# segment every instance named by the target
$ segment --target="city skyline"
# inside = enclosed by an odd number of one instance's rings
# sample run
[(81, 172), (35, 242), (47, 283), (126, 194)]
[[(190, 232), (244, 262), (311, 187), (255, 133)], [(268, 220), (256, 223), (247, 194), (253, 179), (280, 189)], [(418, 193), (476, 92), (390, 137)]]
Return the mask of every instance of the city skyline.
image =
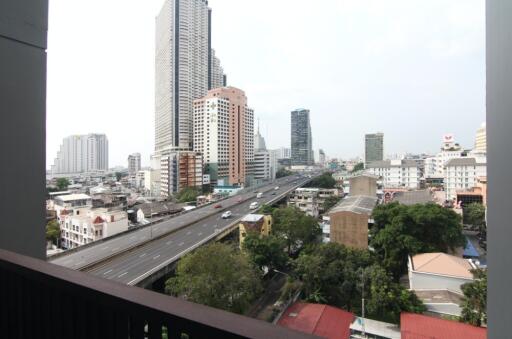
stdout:
[[(364, 151), (361, 135), (377, 130), (386, 134), (386, 154), (409, 152), (436, 152), (443, 133), (453, 133), (464, 148), (474, 147), (474, 133), (484, 119), (484, 13), (482, 1), (455, 1), (448, 4), (436, 0), (417, 9), (403, 1), (391, 1), (384, 6), (371, 1), (324, 2), (322, 8), (311, 8), (302, 2), (282, 1), (263, 20), (261, 14), (267, 9), (265, 1), (251, 4), (251, 15), (246, 15), (246, 1), (213, 0), (208, 3), (213, 11), (213, 45), (229, 78), (229, 84), (245, 90), (261, 122), (261, 132), (266, 139), (268, 148), (290, 147), (289, 132), (289, 110), (302, 106), (310, 108), (312, 129), (316, 131), (313, 149), (323, 148), (327, 156), (349, 158), (362, 155)], [(50, 9), (50, 27), (48, 57), (48, 105), (47, 168), (51, 163), (64, 136), (73, 134), (95, 132), (108, 134), (111, 146), (111, 166), (123, 165), (127, 155), (135, 151), (141, 153), (143, 166), (149, 165), (149, 155), (154, 148), (154, 20), (164, 2), (155, 0), (143, 5), (122, 4), (126, 12), (116, 18), (116, 25), (111, 25), (112, 15), (120, 4), (114, 1), (106, 5), (102, 14), (95, 11), (96, 3), (80, 7), (60, 1), (52, 2)], [(304, 27), (299, 25), (290, 32), (288, 19), (281, 17), (287, 7), (291, 10), (290, 20), (314, 15), (317, 11), (328, 12), (326, 22)], [(81, 22), (88, 12), (97, 20), (97, 27), (91, 30)], [(265, 21), (260, 30), (250, 30), (259, 19)], [(260, 45), (249, 54), (241, 53), (253, 44)], [(70, 32), (76, 35), (78, 41), (69, 41)], [(69, 120), (77, 120), (88, 116), (75, 126)], [(333, 33), (326, 29), (336, 20)], [(231, 28), (234, 24), (239, 28), (235, 33)], [(307, 50), (297, 48), (307, 43)], [(362, 83), (362, 78), (376, 81)], [(311, 58), (313, 52), (322, 59)], [(238, 41), (234, 50), (232, 39)], [(84, 43), (88, 46), (87, 51), (81, 48)], [(333, 121), (342, 125), (335, 128)], [(331, 41), (344, 41), (336, 45)], [(67, 72), (72, 66), (75, 72)]]

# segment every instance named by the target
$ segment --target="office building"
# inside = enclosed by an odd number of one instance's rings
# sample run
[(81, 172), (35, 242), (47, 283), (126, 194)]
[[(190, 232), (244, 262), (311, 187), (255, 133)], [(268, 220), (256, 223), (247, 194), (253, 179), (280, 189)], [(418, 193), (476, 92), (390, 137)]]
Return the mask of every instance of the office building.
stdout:
[(156, 20), (155, 84), (155, 150), (157, 151), (170, 146), (191, 149), (193, 140), (193, 100), (204, 96), (208, 91), (212, 66), (211, 39), (211, 27), (210, 23), (211, 13), (206, 0), (166, 0)]
[(368, 172), (382, 178), (382, 183), (384, 188), (406, 188), (415, 189), (419, 188), (420, 180), (422, 175), (420, 168), (415, 160), (386, 160), (384, 161), (376, 161), (369, 163), (366, 167)]
[(222, 185), (245, 185), (251, 181), (254, 161), (254, 111), (247, 104), (247, 97), (242, 90), (232, 87), (223, 87), (209, 90), (207, 95), (194, 101), (194, 151), (202, 153), (205, 166), (205, 174), (209, 174), (212, 184)]
[(74, 135), (65, 138), (58, 152), (51, 170), (52, 174), (71, 174), (91, 172), (104, 171), (108, 171), (108, 140), (105, 134), (90, 134), (86, 135)]
[(128, 173), (131, 175), (135, 175), (140, 171), (141, 167), (141, 157), (140, 153), (133, 153), (128, 156)]
[(281, 148), (273, 150), (277, 159), (277, 160), (284, 159), (290, 159), (291, 157), (291, 148), (289, 148), (281, 147)]
[(202, 188), (203, 178), (203, 162), (201, 153), (183, 150), (171, 150), (167, 152), (163, 152), (160, 159), (160, 196), (167, 198), (175, 194), (181, 190), (188, 187)]
[(253, 172), (255, 180), (268, 180), (272, 179), (271, 166), (272, 168), (271, 159), (271, 153), (268, 149), (267, 151), (264, 137), (260, 133), (259, 126), (257, 132), (254, 136), (254, 159)]
[(486, 153), (487, 149), (486, 127), (486, 123), (482, 123), (481, 127), (477, 130), (474, 151), (477, 152), (482, 153)]
[(316, 159), (316, 163), (322, 167), (325, 167), (326, 165), (326, 157), (325, 152), (321, 149), (319, 149), (318, 154), (318, 158)]
[(308, 166), (313, 165), (312, 134), (310, 120), (310, 111), (306, 109), (298, 109), (291, 112), (291, 158), (292, 166)]
[(211, 72), (209, 78), (209, 89), (212, 89), (222, 87), (226, 87), (227, 85), (226, 80), (226, 76), (224, 73), (223, 67), (221, 66), (219, 58), (215, 55), (215, 51), (213, 48), (211, 51)]
[(384, 152), (384, 133), (376, 133), (374, 134), (365, 134), (365, 165), (375, 161), (382, 161)]

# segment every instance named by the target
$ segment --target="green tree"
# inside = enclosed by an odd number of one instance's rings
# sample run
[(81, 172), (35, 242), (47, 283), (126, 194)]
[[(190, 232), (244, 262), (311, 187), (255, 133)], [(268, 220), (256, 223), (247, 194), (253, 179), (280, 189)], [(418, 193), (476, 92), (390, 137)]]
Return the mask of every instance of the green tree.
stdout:
[(248, 258), (231, 246), (219, 243), (214, 243), (198, 249), (194, 252), (183, 257), (178, 264), (176, 271), (176, 276), (167, 280), (165, 289), (168, 294), (182, 297), (190, 301), (241, 314), (249, 307), (251, 302), (259, 295), (262, 289), (258, 270), (249, 262)]
[(52, 220), (47, 223), (46, 228), (46, 240), (58, 245), (58, 240), (60, 237), (60, 228), (59, 224), (56, 220)]
[(334, 188), (336, 184), (336, 180), (333, 178), (332, 173), (328, 172), (326, 172), (321, 175), (311, 180), (306, 186), (309, 187), (323, 188), (325, 189)]
[(267, 215), (271, 215), (273, 213), (274, 209), (275, 208), (271, 205), (267, 204), (264, 204), (259, 208), (258, 213)]
[(66, 178), (58, 178), (56, 182), (56, 185), (59, 191), (63, 191), (67, 190), (67, 189), (70, 184), (69, 180)]
[(117, 181), (119, 182), (125, 175), (121, 172), (115, 172), (116, 180)]
[(274, 222), (272, 232), (277, 235), (285, 239), (287, 247), (288, 254), (291, 255), (293, 250), (316, 242), (322, 231), (316, 219), (307, 215), (295, 207), (286, 207), (275, 209), (272, 215)]
[(393, 274), (394, 278), (398, 280), (401, 274), (406, 272), (407, 256), (427, 252), (446, 252), (465, 245), (466, 240), (462, 232), (461, 218), (453, 211), (432, 203), (411, 205), (412, 206), (401, 205), (396, 202), (377, 206), (373, 212), (374, 225), (370, 232), (370, 246), (374, 249), (384, 268)]
[(360, 171), (364, 169), (364, 163), (360, 162), (361, 163), (357, 163), (353, 168), (351, 172), (352, 173), (354, 173)]
[(272, 235), (266, 236), (262, 236), (254, 232), (250, 232), (244, 240), (243, 244), (243, 248), (252, 262), (262, 270), (265, 265), (271, 271), (275, 269), (281, 270), (286, 266), (288, 259), (285, 250), (286, 245), (283, 239), (277, 237)]
[(322, 208), (323, 206), (323, 211), (325, 212), (329, 210), (333, 207), (339, 202), (341, 198), (337, 196), (331, 196), (325, 199)]
[(470, 283), (463, 284), (461, 288), (464, 295), (462, 303), (461, 321), (477, 326), (481, 326), (482, 324), (487, 322), (487, 314), (486, 310), (487, 296), (487, 271), (479, 269), (472, 271), (475, 280)]
[(280, 178), (292, 175), (293, 173), (290, 171), (284, 168), (280, 168), (276, 173), (276, 178)]
[(476, 227), (481, 231), (485, 229), (485, 206), (479, 203), (472, 203), (465, 207), (463, 212), (465, 221), (466, 222)]
[(182, 203), (191, 202), (195, 202), (199, 193), (200, 193), (198, 189), (193, 187), (185, 187), (177, 193), (176, 198), (178, 202)]

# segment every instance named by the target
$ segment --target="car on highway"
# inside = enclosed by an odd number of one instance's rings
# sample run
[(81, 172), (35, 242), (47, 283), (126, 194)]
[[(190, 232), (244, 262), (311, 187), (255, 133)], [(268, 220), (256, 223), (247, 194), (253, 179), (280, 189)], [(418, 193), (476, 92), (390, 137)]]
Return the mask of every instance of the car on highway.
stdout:
[(222, 207), (222, 205), (221, 204), (217, 204), (213, 206), (215, 207), (213, 208), (218, 209)]
[(241, 203), (242, 202), (242, 198), (240, 196), (236, 201), (237, 203)]
[(279, 190), (279, 186), (277, 186), (273, 189), (275, 190)]
[(232, 212), (230, 211), (226, 211), (222, 214), (222, 218), (225, 219), (227, 219), (231, 217), (232, 216)]
[(272, 195), (275, 196), (276, 194), (276, 192), (272, 192), (271, 196)]
[(261, 192), (257, 194), (256, 198), (258, 198), (258, 199), (262, 197), (263, 197), (263, 193)]
[(252, 202), (250, 205), (250, 209), (253, 210), (258, 208), (259, 207), (259, 203), (257, 202)]

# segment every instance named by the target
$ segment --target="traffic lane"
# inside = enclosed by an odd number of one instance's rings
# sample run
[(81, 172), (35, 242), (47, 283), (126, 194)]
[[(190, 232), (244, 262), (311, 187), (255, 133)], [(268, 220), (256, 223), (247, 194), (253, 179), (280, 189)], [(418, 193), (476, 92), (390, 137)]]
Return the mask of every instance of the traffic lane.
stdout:
[[(221, 219), (221, 213), (210, 217), (202, 222), (193, 225), (161, 239), (155, 241), (122, 257), (115, 259), (100, 269), (92, 270), (90, 273), (121, 282), (127, 283), (134, 279), (143, 275), (159, 265), (185, 251), (189, 248), (215, 233), (215, 229), (221, 229), (232, 223), (237, 219), (250, 212), (249, 206), (252, 200), (237, 206), (231, 211), (237, 216), (231, 219)], [(276, 197), (271, 195), (264, 199), (258, 199), (265, 204)]]
[[(51, 260), (50, 262), (71, 268), (76, 269), (92, 263), (119, 252), (124, 248), (135, 246), (146, 241), (151, 237), (151, 230), (146, 227), (132, 232), (128, 235), (105, 241), (97, 245), (101, 247), (92, 246), (66, 256)], [(210, 205), (189, 212), (180, 216), (175, 217), (157, 224), (158, 228), (154, 225), (153, 230), (157, 235), (169, 232), (181, 227), (194, 220), (202, 217), (215, 211), (214, 205)], [(240, 198), (245, 199), (251, 198), (252, 192), (247, 192), (230, 198), (221, 202), (226, 204), (228, 208), (237, 205)], [(284, 181), (278, 180), (262, 187), (260, 187), (260, 191), (268, 192), (277, 184)]]

